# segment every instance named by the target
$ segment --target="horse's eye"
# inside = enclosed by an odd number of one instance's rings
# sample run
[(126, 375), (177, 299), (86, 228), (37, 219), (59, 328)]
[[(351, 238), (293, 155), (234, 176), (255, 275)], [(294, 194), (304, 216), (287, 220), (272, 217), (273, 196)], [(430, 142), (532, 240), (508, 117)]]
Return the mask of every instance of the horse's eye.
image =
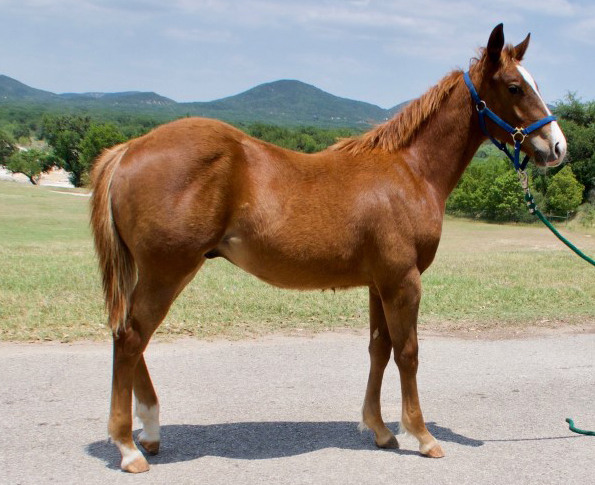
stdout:
[(509, 92), (512, 94), (519, 94), (521, 91), (520, 87), (516, 85), (513, 84), (508, 87)]

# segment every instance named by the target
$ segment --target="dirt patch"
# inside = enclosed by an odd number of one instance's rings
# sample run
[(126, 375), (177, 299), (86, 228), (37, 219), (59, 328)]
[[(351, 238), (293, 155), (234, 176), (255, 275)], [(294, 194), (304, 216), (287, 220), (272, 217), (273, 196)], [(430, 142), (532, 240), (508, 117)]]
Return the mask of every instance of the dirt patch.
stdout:
[(595, 322), (590, 318), (569, 323), (564, 321), (546, 320), (524, 326), (518, 325), (501, 325), (494, 323), (447, 322), (426, 324), (421, 326), (419, 332), (421, 337), (426, 335), (467, 339), (500, 340), (520, 339), (538, 337), (552, 337), (561, 335), (580, 334), (595, 334)]
[[(432, 338), (448, 338), (468, 340), (519, 340), (533, 338), (547, 338), (568, 335), (595, 334), (595, 322), (591, 320), (580, 322), (545, 321), (520, 327), (481, 323), (475, 324), (456, 322), (428, 323), (419, 326), (419, 339)], [(350, 336), (359, 336), (363, 339), (367, 339), (369, 334), (369, 328), (338, 327), (331, 330), (316, 331), (297, 327), (271, 333), (259, 333), (239, 338), (216, 336), (201, 338), (176, 334), (156, 334), (151, 341), (151, 345), (155, 345), (174, 343), (181, 345), (199, 341), (213, 343), (229, 343), (237, 341), (254, 342), (263, 341), (268, 342), (280, 339), (292, 338), (315, 339), (327, 339), (342, 338)], [(59, 351), (65, 347), (81, 352), (101, 348), (107, 344), (111, 343), (111, 336), (106, 328), (105, 338), (98, 340), (79, 340), (71, 342), (56, 340), (45, 340), (20, 342), (16, 341), (0, 341), (0, 352), (19, 353), (19, 348), (25, 347)]]

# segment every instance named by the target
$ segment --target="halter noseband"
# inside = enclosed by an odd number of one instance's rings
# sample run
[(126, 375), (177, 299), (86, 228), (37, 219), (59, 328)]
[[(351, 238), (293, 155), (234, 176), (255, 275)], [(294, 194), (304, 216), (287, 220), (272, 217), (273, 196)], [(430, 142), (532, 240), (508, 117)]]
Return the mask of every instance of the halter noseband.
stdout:
[[(480, 126), (484, 134), (489, 137), (493, 144), (506, 154), (513, 163), (516, 171), (524, 171), (530, 158), (527, 154), (521, 163), (519, 160), (522, 143), (529, 134), (547, 124), (558, 119), (554, 116), (550, 115), (532, 124), (525, 128), (514, 128), (499, 117), (487, 107), (487, 104), (479, 96), (469, 76), (469, 72), (465, 72), (464, 76), (464, 80), (469, 90), (476, 109), (478, 113)], [(486, 116), (504, 130), (512, 136), (514, 143), (514, 155), (510, 153), (505, 143), (496, 140), (488, 131), (485, 118)]]

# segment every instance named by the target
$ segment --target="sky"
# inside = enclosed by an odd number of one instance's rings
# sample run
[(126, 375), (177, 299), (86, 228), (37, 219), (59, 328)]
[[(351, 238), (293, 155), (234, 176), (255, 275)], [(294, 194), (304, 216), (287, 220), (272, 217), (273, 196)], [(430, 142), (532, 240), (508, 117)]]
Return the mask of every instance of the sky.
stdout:
[(466, 68), (478, 47), (485, 46), (494, 26), (503, 21), (506, 40), (516, 45), (531, 31), (531, 43), (523, 63), (538, 83), (547, 103), (562, 99), (569, 90), (585, 100), (595, 100), (595, 1), (585, 0), (275, 0), (0, 0), (0, 72), (33, 87), (54, 92), (82, 92), (153, 91), (177, 101), (208, 101), (236, 94), (262, 83), (283, 79), (298, 79), (338, 96), (364, 101), (387, 108), (420, 95), (453, 68)]

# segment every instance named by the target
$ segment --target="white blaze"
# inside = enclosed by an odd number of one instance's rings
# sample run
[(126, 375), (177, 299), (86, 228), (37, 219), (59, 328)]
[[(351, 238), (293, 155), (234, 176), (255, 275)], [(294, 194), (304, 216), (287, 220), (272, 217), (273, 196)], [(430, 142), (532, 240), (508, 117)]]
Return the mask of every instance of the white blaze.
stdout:
[[(550, 138), (553, 147), (558, 143), (561, 155), (561, 159), (563, 159), (566, 152), (566, 140), (556, 120), (550, 123), (551, 127)], [(548, 116), (552, 114), (547, 105), (542, 98), (535, 81), (529, 72), (524, 67), (517, 63), (517, 68), (523, 78), (533, 90), (541, 102), (544, 109)]]
[(522, 66), (520, 64), (516, 66), (518, 70), (521, 74), (525, 81), (529, 84), (540, 100), (547, 114), (551, 116), (551, 112), (542, 98), (540, 93), (534, 80), (530, 73)]

